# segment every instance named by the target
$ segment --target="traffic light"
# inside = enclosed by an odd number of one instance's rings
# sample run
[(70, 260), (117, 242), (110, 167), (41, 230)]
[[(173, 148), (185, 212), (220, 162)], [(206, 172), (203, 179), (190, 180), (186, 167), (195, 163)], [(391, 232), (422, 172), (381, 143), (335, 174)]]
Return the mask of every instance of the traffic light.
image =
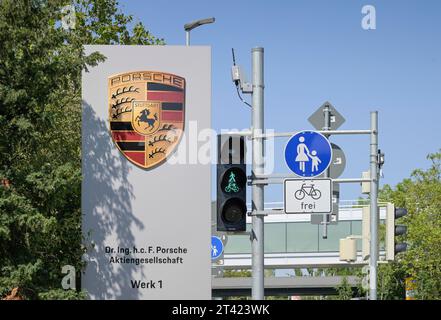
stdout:
[(246, 190), (247, 180), (245, 158), (245, 142), (244, 137), (240, 136), (218, 135), (218, 152), (217, 175), (217, 231), (246, 231), (246, 215), (247, 211), (246, 200)]
[(395, 208), (394, 204), (388, 202), (387, 206), (386, 219), (386, 260), (393, 261), (397, 253), (403, 252), (407, 250), (407, 243), (396, 243), (395, 237), (406, 234), (407, 230), (407, 227), (403, 225), (396, 225), (395, 220), (407, 215), (407, 209), (403, 208)]

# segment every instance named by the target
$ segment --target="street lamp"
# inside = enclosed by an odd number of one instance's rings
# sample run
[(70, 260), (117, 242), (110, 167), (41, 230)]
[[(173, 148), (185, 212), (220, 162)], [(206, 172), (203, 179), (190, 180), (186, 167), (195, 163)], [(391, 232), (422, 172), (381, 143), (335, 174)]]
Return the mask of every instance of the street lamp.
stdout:
[(214, 22), (215, 22), (215, 18), (213, 17), (210, 18), (198, 20), (188, 23), (184, 25), (184, 28), (186, 32), (186, 45), (189, 46), (190, 44), (190, 31), (193, 29), (205, 24), (210, 24)]

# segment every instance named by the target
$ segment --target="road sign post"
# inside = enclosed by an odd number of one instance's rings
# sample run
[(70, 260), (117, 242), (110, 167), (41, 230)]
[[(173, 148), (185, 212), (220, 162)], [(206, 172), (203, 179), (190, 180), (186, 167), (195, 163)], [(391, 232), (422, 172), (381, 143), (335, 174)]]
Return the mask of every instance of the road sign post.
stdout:
[[(329, 139), (330, 134), (325, 133), (328, 131), (336, 130), (345, 122), (345, 118), (338, 112), (332, 104), (327, 101), (315, 111), (308, 119), (311, 124), (318, 130), (323, 129), (325, 138)], [(343, 151), (336, 145), (332, 144), (333, 158), (332, 165), (323, 173), (322, 177), (330, 177), (334, 179), (338, 178), (344, 170), (345, 164), (345, 159)], [(323, 238), (327, 239), (327, 226), (331, 220), (331, 217), (327, 214), (323, 214), (321, 221), (323, 228)], [(334, 156), (334, 151), (339, 153), (339, 157)], [(310, 222), (316, 222), (318, 218), (314, 218)], [(338, 202), (337, 204), (337, 211), (338, 209)]]
[[(324, 125), (323, 130), (327, 130), (325, 131), (331, 130), (331, 119), (330, 108), (329, 104), (325, 104), (323, 111), (324, 113)], [(327, 239), (327, 227), (328, 223), (327, 214), (323, 212), (323, 219), (322, 223), (323, 229), (322, 237), (323, 239)], [(328, 177), (330, 176), (330, 172), (329, 167), (325, 170), (324, 175), (324, 177)], [(324, 134), (326, 138), (329, 139), (329, 135)]]
[(338, 112), (332, 104), (327, 101), (322, 105), (307, 119), (313, 126), (316, 130), (320, 130), (326, 126), (324, 122), (325, 118), (325, 110), (327, 109), (329, 113), (329, 119), (328, 130), (336, 130), (345, 122), (345, 118)]

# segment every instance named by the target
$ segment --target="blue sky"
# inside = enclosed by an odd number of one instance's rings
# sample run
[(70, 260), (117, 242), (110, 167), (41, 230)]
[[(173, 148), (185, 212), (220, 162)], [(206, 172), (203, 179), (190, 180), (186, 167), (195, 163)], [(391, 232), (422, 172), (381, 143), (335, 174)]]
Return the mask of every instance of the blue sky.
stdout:
[[(183, 45), (185, 41), (184, 24), (197, 19), (214, 16), (216, 20), (215, 24), (200, 27), (192, 32), (192, 45), (212, 45), (212, 125), (217, 130), (228, 128), (248, 128), (250, 121), (250, 112), (238, 99), (230, 77), (231, 47), (235, 48), (237, 61), (250, 73), (251, 47), (262, 46), (265, 50), (265, 127), (283, 132), (312, 129), (307, 119), (324, 101), (329, 100), (347, 120), (340, 129), (369, 129), (369, 111), (379, 110), (380, 148), (387, 154), (382, 182), (394, 185), (409, 175), (416, 168), (427, 168), (429, 164), (425, 155), (438, 151), (441, 146), (440, 120), (441, 114), (441, 1), (372, 1), (317, 0), (287, 1), (228, 0), (222, 1), (193, 0), (181, 1), (127, 1), (120, 1), (123, 11), (134, 15), (136, 21), (142, 21), (154, 35), (164, 38), (169, 45)], [(349, 178), (359, 177), (369, 166), (368, 136), (338, 136), (331, 139), (346, 152), (347, 165), (342, 177)], [(377, 18), (377, 30), (362, 30), (361, 25), (362, 15), (361, 10), (364, 5), (375, 5)], [(282, 155), (287, 139), (278, 139), (275, 147), (276, 173), (288, 172)], [(360, 192), (360, 185), (342, 185), (341, 199), (356, 199)], [(281, 201), (283, 197), (281, 185), (267, 188), (265, 201)]]

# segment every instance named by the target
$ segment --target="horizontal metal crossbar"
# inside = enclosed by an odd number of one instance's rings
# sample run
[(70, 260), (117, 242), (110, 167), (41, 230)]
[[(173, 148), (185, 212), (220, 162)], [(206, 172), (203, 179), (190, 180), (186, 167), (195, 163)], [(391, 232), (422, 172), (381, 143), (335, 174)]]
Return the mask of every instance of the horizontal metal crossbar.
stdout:
[[(313, 131), (326, 135), (353, 135), (366, 134), (370, 134), (373, 132), (370, 130), (311, 130), (309, 131)], [(257, 134), (252, 137), (254, 138), (267, 138), (286, 137), (290, 137), (296, 134), (301, 131), (297, 131), (299, 132), (287, 132), (273, 133), (269, 133)]]
[[(253, 135), (252, 131), (246, 130), (248, 131), (242, 131), (240, 132), (236, 131), (228, 132), (221, 133), (227, 135), (247, 136), (253, 138), (271, 138), (286, 137), (290, 137), (300, 132), (301, 131), (285, 132), (279, 132), (256, 134)], [(366, 135), (377, 132), (370, 130), (309, 130), (314, 131), (326, 135), (361, 135), (366, 134)]]
[[(250, 184), (254, 185), (267, 184), (280, 184), (284, 183), (285, 179), (289, 179), (294, 178), (301, 179), (301, 178), (295, 175), (257, 175), (253, 177), (250, 177)], [(372, 180), (371, 179), (355, 178), (342, 178), (340, 179), (333, 179), (331, 180), (335, 183), (354, 183), (371, 182)], [(310, 180), (316, 180), (321, 178), (304, 178), (305, 181)]]

